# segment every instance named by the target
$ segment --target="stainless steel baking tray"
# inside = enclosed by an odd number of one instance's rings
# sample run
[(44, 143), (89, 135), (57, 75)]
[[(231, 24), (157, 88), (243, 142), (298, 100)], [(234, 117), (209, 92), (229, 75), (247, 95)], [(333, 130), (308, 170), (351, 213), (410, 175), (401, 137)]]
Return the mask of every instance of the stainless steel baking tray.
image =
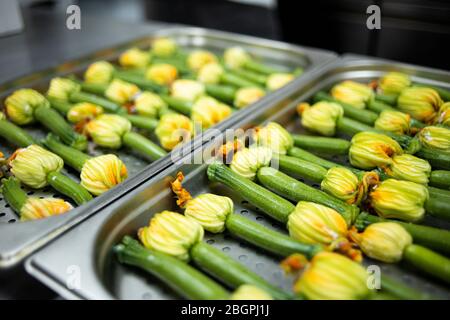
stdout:
[[(65, 297), (80, 299), (160, 299), (177, 297), (153, 277), (135, 268), (120, 265), (111, 254), (111, 248), (124, 234), (134, 235), (139, 227), (147, 224), (153, 214), (164, 209), (177, 210), (173, 196), (169, 188), (169, 183), (180, 169), (186, 174), (185, 186), (195, 194), (209, 192), (228, 196), (232, 198), (236, 207), (235, 211), (271, 228), (281, 230), (285, 229), (265, 216), (256, 208), (250, 206), (236, 194), (222, 186), (209, 183), (205, 174), (206, 165), (196, 165), (188, 164), (190, 159), (198, 159), (202, 151), (210, 150), (222, 142), (224, 135), (218, 135), (215, 140), (196, 150), (178, 163), (166, 169), (144, 183), (133, 191), (81, 224), (28, 259), (26, 265), (28, 272)], [(399, 70), (411, 74), (414, 79), (423, 82), (431, 82), (444, 87), (450, 87), (450, 74), (446, 72), (392, 62), (369, 59), (359, 60), (346, 58), (320, 70), (294, 88), (286, 98), (281, 101), (264, 106), (232, 125), (231, 129), (248, 128), (266, 121), (277, 121), (292, 132), (303, 132), (294, 113), (297, 102), (307, 100), (318, 90), (327, 88), (334, 83), (345, 79), (370, 80), (389, 70)], [(288, 289), (292, 282), (290, 278), (283, 275), (279, 268), (277, 259), (251, 246), (231, 238), (226, 234), (208, 235), (205, 240), (224, 251), (270, 281)], [(367, 260), (367, 264), (379, 264), (383, 272), (401, 280), (411, 286), (442, 298), (450, 299), (450, 289), (433, 280), (417, 274), (406, 268)], [(73, 270), (78, 270), (80, 277), (80, 284), (78, 288), (71, 289), (65, 284), (70, 283), (73, 276)], [(334, 160), (343, 163), (345, 158), (335, 158)], [(427, 221), (435, 225), (438, 221)], [(449, 228), (449, 224), (440, 226)]]
[[(308, 70), (334, 59), (335, 55), (329, 52), (315, 49), (304, 48), (279, 42), (198, 28), (182, 27), (170, 27), (150, 34), (146, 37), (121, 44), (114, 47), (101, 50), (77, 60), (67, 62), (56, 67), (32, 74), (0, 85), (0, 102), (15, 89), (29, 87), (44, 91), (50, 78), (71, 73), (81, 74), (89, 63), (102, 59), (115, 60), (124, 49), (136, 46), (144, 48), (149, 46), (154, 37), (167, 36), (174, 38), (180, 45), (188, 50), (195, 48), (203, 48), (214, 51), (222, 51), (228, 47), (238, 45), (245, 47), (257, 57), (269, 63), (287, 67), (303, 66)], [(44, 244), (54, 237), (122, 195), (171, 164), (170, 157), (166, 157), (151, 164), (127, 150), (120, 150), (116, 153), (125, 163), (129, 171), (129, 179), (124, 183), (87, 204), (73, 210), (68, 214), (39, 221), (19, 223), (16, 215), (8, 206), (0, 195), (0, 269), (14, 265), (31, 252)], [(189, 152), (202, 143), (204, 136), (196, 138), (179, 151), (180, 156)], [(214, 128), (221, 131), (240, 117), (239, 112)], [(249, 108), (253, 109), (261, 107), (263, 103), (279, 97), (282, 92), (275, 92)], [(26, 190), (30, 195), (39, 196), (54, 196), (50, 188), (38, 191)], [(46, 133), (39, 128), (30, 126), (28, 131), (36, 137), (43, 137)], [(2, 142), (1, 149), (7, 156), (13, 152), (14, 148)], [(98, 148), (94, 149), (92, 144), (89, 149), (93, 155), (101, 154), (109, 151)], [(78, 174), (69, 170), (69, 176), (77, 179)], [(177, 158), (172, 152), (172, 159)]]

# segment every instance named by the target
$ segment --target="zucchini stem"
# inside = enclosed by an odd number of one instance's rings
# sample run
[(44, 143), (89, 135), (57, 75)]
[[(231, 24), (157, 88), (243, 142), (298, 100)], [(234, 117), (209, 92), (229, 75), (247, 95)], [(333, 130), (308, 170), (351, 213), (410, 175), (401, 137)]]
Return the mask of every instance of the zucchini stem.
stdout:
[[(323, 167), (327, 169), (338, 166), (342, 166), (341, 165), (331, 161), (322, 158), (317, 156), (310, 152), (296, 147), (294, 147), (289, 150), (288, 151), (288, 155), (294, 157), (310, 162), (314, 163)], [(360, 171), (358, 169), (352, 168), (356, 171)]]
[(23, 148), (33, 144), (37, 144), (33, 137), (24, 130), (11, 122), (4, 120), (0, 120), (0, 136), (14, 145)]
[(264, 212), (276, 220), (286, 224), (288, 220), (288, 216), (294, 211), (295, 207), (292, 203), (248, 179), (242, 177), (234, 172), (223, 164), (213, 163), (208, 166), (207, 173), (209, 180), (215, 182), (219, 182), (227, 186), (236, 192), (250, 203), (260, 208)]
[(85, 150), (87, 146), (87, 141), (86, 137), (82, 135), (75, 132), (74, 130), (66, 121), (55, 109), (46, 107), (39, 107), (34, 110), (34, 115), (37, 120), (48, 129), (59, 137), (64, 143), (69, 145), (79, 150)]
[(166, 102), (169, 106), (171, 108), (176, 111), (188, 116), (190, 116), (192, 108), (192, 102), (173, 97), (166, 95), (162, 94), (160, 96), (164, 102)]
[(183, 297), (190, 299), (207, 300), (211, 300), (228, 299), (229, 293), (221, 285), (197, 270), (185, 263), (175, 258), (162, 253), (147, 249), (142, 246), (135, 240), (127, 236), (123, 238), (122, 243), (115, 246), (114, 251), (117, 256), (118, 260), (122, 263), (138, 267), (144, 270), (158, 278)]
[(397, 110), (390, 105), (376, 99), (370, 99), (367, 103), (367, 109), (368, 109), (378, 114), (379, 114), (384, 111), (393, 111)]
[(106, 91), (108, 87), (108, 84), (104, 83), (89, 83), (80, 81), (79, 84), (81, 85), (81, 89), (85, 91), (96, 95), (103, 96), (104, 96)]
[(149, 157), (153, 162), (168, 154), (167, 152), (159, 146), (153, 142), (138, 133), (130, 131), (126, 133), (122, 136), (122, 140), (123, 144), (130, 148), (130, 149), (135, 150), (140, 153)]
[(120, 71), (116, 70), (114, 73), (115, 77), (124, 81), (134, 84), (140, 88), (140, 89), (149, 91), (157, 93), (166, 93), (168, 92), (168, 88), (166, 87), (139, 75), (124, 71)]
[(274, 299), (286, 299), (291, 297), (287, 293), (269, 283), (258, 275), (214, 247), (203, 242), (199, 242), (192, 247), (190, 251), (190, 256), (194, 264), (207, 273), (225, 283), (233, 287), (238, 287), (244, 284), (249, 284), (254, 285), (262, 289), (271, 295)]
[(444, 281), (448, 284), (450, 284), (450, 260), (447, 258), (432, 251), (427, 248), (418, 245), (412, 244), (407, 247), (403, 253), (403, 259), (421, 270), (435, 277)]
[(427, 213), (438, 218), (450, 221), (450, 202), (445, 198), (430, 197), (428, 199), (425, 204), (425, 209)]
[(236, 237), (244, 240), (256, 246), (272, 253), (278, 256), (285, 257), (295, 253), (299, 253), (303, 254), (310, 259), (317, 253), (324, 249), (319, 245), (303, 244), (284, 234), (265, 227), (258, 223), (237, 214), (230, 214), (226, 221), (226, 227), (229, 232)]
[(344, 139), (323, 137), (315, 136), (302, 135), (298, 134), (291, 134), (294, 141), (294, 145), (300, 148), (309, 150), (313, 150), (319, 153), (324, 153), (339, 154), (346, 155), (350, 147), (350, 141)]
[(17, 214), (20, 215), (21, 209), (25, 204), (27, 200), (27, 194), (21, 189), (19, 180), (15, 177), (11, 177), (6, 179), (2, 179), (2, 185), (0, 189), (6, 201)]
[(69, 102), (64, 100), (51, 97), (47, 96), (47, 100), (49, 101), (52, 108), (56, 110), (62, 115), (65, 117), (69, 112), (72, 107), (72, 104)]
[(78, 150), (60, 143), (54, 135), (50, 134), (43, 141), (44, 145), (51, 151), (58, 155), (63, 159), (64, 163), (76, 170), (80, 173), (86, 161), (90, 159), (90, 156)]
[(205, 87), (207, 94), (213, 97), (226, 103), (233, 104), (237, 90), (233, 87), (231, 86), (212, 84), (206, 84)]
[(296, 202), (303, 201), (315, 202), (329, 207), (335, 210), (341, 214), (347, 223), (348, 226), (352, 225), (360, 210), (355, 206), (349, 205), (329, 195), (322, 191), (318, 190), (299, 181), (271, 167), (264, 167), (259, 169), (257, 173), (258, 180), (263, 186), (279, 195)]
[(250, 70), (240, 69), (235, 69), (231, 70), (230, 68), (229, 72), (235, 75), (252, 82), (260, 86), (266, 86), (266, 84), (268, 77), (267, 75), (261, 74)]
[(282, 69), (266, 65), (262, 63), (258, 62), (254, 60), (250, 60), (245, 63), (244, 68), (245, 69), (255, 72), (265, 75), (270, 75), (274, 73), (282, 73), (287, 71)]
[(222, 84), (229, 85), (240, 88), (245, 87), (261, 87), (261, 85), (255, 82), (249, 80), (245, 78), (241, 77), (234, 73), (230, 72), (225, 72), (221, 77), (220, 79)]
[(375, 95), (375, 99), (386, 104), (391, 106), (395, 106), (397, 103), (398, 95), (394, 94), (384, 94), (376, 93)]
[(56, 172), (50, 172), (47, 176), (47, 181), (54, 189), (72, 199), (77, 205), (81, 205), (91, 200), (92, 200), (92, 195), (84, 188), (82, 186), (63, 174), (55, 171)]
[(277, 155), (279, 167), (279, 170), (288, 174), (305, 178), (314, 182), (321, 182), (324, 178), (328, 170), (319, 165), (306, 161), (294, 157), (283, 155)]
[(155, 130), (158, 124), (158, 120), (153, 118), (138, 115), (134, 115), (126, 114), (122, 116), (129, 120), (134, 127), (152, 132)]
[(428, 160), (434, 169), (443, 170), (450, 170), (450, 152), (441, 152), (427, 148), (428, 147), (422, 147), (415, 155), (424, 159)]

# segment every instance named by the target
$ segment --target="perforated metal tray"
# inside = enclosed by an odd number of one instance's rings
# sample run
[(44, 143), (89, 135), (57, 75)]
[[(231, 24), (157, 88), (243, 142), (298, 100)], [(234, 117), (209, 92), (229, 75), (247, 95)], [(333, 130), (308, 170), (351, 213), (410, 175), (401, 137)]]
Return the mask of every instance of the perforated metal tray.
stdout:
[[(120, 265), (112, 255), (111, 248), (125, 235), (135, 235), (138, 228), (146, 224), (155, 213), (165, 209), (177, 210), (174, 197), (170, 190), (169, 185), (179, 170), (185, 173), (185, 187), (194, 194), (210, 192), (231, 197), (235, 205), (235, 212), (246, 216), (276, 230), (284, 231), (283, 227), (264, 215), (258, 209), (248, 205), (239, 195), (220, 185), (209, 182), (206, 176), (206, 164), (200, 165), (187, 164), (200, 157), (202, 150), (205, 155), (223, 141), (224, 135), (218, 135), (216, 139), (182, 159), (181, 163), (175, 164), (142, 184), (133, 193), (125, 196), (72, 230), (26, 261), (26, 269), (34, 276), (66, 298), (89, 299), (156, 299), (179, 298), (162, 283), (151, 276), (132, 267)], [(346, 58), (321, 69), (299, 84), (281, 101), (268, 104), (232, 125), (229, 129), (248, 128), (266, 121), (276, 121), (292, 132), (303, 132), (295, 113), (295, 107), (298, 102), (308, 100), (317, 90), (326, 89), (333, 84), (344, 79), (371, 80), (387, 71), (400, 70), (413, 75), (414, 79), (446, 87), (450, 85), (450, 75), (446, 72), (397, 63), (370, 59), (360, 60)], [(205, 241), (219, 248), (271, 282), (287, 289), (292, 285), (292, 279), (283, 275), (278, 265), (279, 260), (254, 247), (230, 237), (226, 233), (217, 235), (207, 234)], [(367, 259), (364, 263), (378, 265), (384, 273), (403, 281), (409, 285), (437, 297), (446, 299), (450, 299), (450, 290), (441, 283), (418, 273), (403, 265), (384, 264)], [(78, 270), (80, 277), (80, 287), (71, 290), (66, 284), (73, 278), (72, 269)], [(425, 222), (449, 229), (449, 224), (430, 219)], [(345, 163), (346, 159), (339, 157), (333, 157), (336, 162)]]
[[(150, 34), (146, 37), (124, 43), (114, 47), (101, 50), (77, 60), (68, 62), (46, 70), (22, 77), (0, 85), (0, 102), (14, 90), (25, 87), (30, 87), (44, 92), (49, 81), (52, 77), (73, 73), (81, 75), (88, 64), (101, 59), (110, 60), (115, 60), (124, 49), (135, 46), (147, 48), (155, 37), (166, 36), (174, 38), (180, 45), (188, 50), (195, 48), (203, 48), (217, 52), (222, 51), (228, 47), (238, 45), (245, 47), (255, 56), (269, 63), (292, 68), (296, 66), (303, 66), (308, 70), (335, 58), (334, 54), (325, 51), (298, 47), (283, 43), (256, 38), (198, 28), (180, 27), (171, 27)], [(126, 182), (97, 198), (87, 204), (77, 208), (64, 215), (43, 220), (19, 223), (17, 215), (11, 210), (0, 195), (0, 268), (11, 267), (34, 250), (47, 242), (54, 237), (122, 195), (171, 164), (169, 156), (150, 164), (144, 159), (134, 154), (130, 150), (124, 149), (115, 153), (124, 161), (129, 171), (129, 178)], [(172, 160), (188, 153), (202, 143), (204, 137), (198, 137), (188, 144), (176, 154), (172, 153)], [(25, 188), (28, 194), (36, 196), (54, 196), (53, 191), (49, 188), (37, 191), (30, 190)], [(240, 118), (239, 111), (231, 117), (214, 128), (219, 131), (224, 129), (232, 122)], [(249, 108), (258, 108), (264, 103), (278, 97), (284, 90), (269, 95)], [(31, 126), (26, 129), (34, 136), (38, 138), (45, 136), (45, 132), (37, 126)], [(14, 147), (1, 140), (0, 150), (8, 156), (14, 151)], [(89, 148), (91, 155), (108, 153), (112, 151), (96, 148), (91, 144)], [(73, 178), (77, 180), (78, 174), (70, 169), (67, 173)], [(152, 140), (157, 141), (153, 135), (149, 135)]]

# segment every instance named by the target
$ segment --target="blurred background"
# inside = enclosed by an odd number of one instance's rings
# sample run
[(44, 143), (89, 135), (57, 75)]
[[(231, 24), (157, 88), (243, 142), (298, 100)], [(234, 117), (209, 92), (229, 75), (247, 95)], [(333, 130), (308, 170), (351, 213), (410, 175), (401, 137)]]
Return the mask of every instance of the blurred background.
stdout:
[[(41, 61), (40, 66), (47, 65), (50, 56), (53, 60), (72, 58), (79, 54), (98, 49), (94, 45), (101, 46), (111, 45), (128, 38), (145, 34), (139, 26), (153, 22), (179, 23), (228, 31), (251, 35), (331, 50), (340, 53), (353, 53), (375, 56), (450, 70), (450, 60), (447, 53), (447, 45), (450, 41), (450, 0), (323, 0), (301, 1), (276, 0), (84, 0), (1, 0), (0, 4), (0, 34), (5, 21), (14, 19), (11, 8), (16, 3), (23, 17), (24, 30), (21, 34), (0, 36), (0, 67), (7, 68), (10, 73), (15, 74), (18, 62), (27, 63), (31, 60)], [(66, 9), (69, 4), (78, 4), (82, 12), (82, 35), (69, 34), (65, 29)], [(381, 7), (381, 30), (369, 30), (366, 26), (366, 8), (373, 3)], [(19, 49), (30, 48), (31, 44), (34, 48), (28, 50), (26, 61), (16, 60), (25, 53)], [(79, 49), (63, 42), (70, 36), (73, 42), (79, 42)], [(69, 52), (63, 55), (54, 54), (64, 50)], [(137, 26), (135, 28), (125, 27), (131, 25)], [(47, 48), (51, 45), (51, 53)]]

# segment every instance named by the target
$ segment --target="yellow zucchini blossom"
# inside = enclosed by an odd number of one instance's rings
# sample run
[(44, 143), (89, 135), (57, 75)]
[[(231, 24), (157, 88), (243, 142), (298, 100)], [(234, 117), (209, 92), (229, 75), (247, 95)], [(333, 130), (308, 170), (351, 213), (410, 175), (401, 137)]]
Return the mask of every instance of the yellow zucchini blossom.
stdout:
[(175, 113), (169, 113), (165, 114), (161, 117), (155, 130), (155, 134), (156, 134), (162, 147), (167, 150), (171, 150), (175, 148), (178, 144), (187, 142), (191, 139), (194, 133), (194, 126), (191, 120), (187, 117), (183, 115)]
[(154, 64), (147, 68), (145, 75), (146, 78), (155, 82), (161, 85), (168, 85), (172, 83), (178, 76), (178, 72), (176, 68), (172, 65), (165, 63), (159, 64)]
[(326, 192), (350, 204), (355, 202), (358, 196), (359, 190), (359, 181), (357, 176), (353, 172), (346, 168), (342, 167), (333, 167), (328, 170), (327, 173), (321, 183), (321, 188)]
[(190, 194), (182, 185), (184, 177), (182, 172), (178, 172), (175, 180), (171, 184), (171, 188), (177, 197), (177, 205), (180, 207), (185, 209), (184, 215), (195, 220), (206, 230), (213, 233), (219, 233), (224, 231), (226, 221), (229, 215), (233, 213), (234, 207), (232, 200), (230, 198), (209, 193), (201, 194), (193, 199)]
[(349, 150), (349, 159), (351, 164), (355, 167), (362, 169), (373, 169), (377, 167), (384, 168), (390, 166), (393, 162), (392, 158), (396, 155), (400, 155), (403, 154), (403, 150), (397, 142), (388, 136), (382, 134), (370, 132), (361, 132), (353, 136), (351, 142), (351, 146)]
[(422, 219), (425, 213), (424, 206), (429, 197), (427, 188), (423, 185), (408, 181), (404, 181), (392, 179), (388, 179), (381, 182), (369, 195), (371, 205), (376, 213), (383, 218), (392, 218), (412, 222), (418, 221)]
[(384, 171), (390, 176), (396, 179), (403, 180), (411, 181), (417, 183), (427, 185), (431, 172), (431, 166), (428, 161), (422, 159), (412, 155), (408, 154), (401, 154), (403, 155), (394, 156), (392, 159), (392, 164), (388, 167), (384, 168)]
[(367, 283), (368, 274), (364, 268), (358, 263), (351, 260), (344, 256), (330, 252), (320, 252), (314, 256), (294, 285), (294, 291), (303, 295), (312, 300), (349, 300), (364, 299), (368, 297), (370, 293)]
[(336, 134), (336, 129), (337, 121), (343, 117), (344, 113), (343, 109), (339, 104), (331, 102), (321, 101), (311, 106), (306, 103), (302, 103), (296, 108), (301, 117), (301, 124), (307, 129), (311, 131), (319, 133), (325, 136), (332, 136)]
[(227, 105), (220, 102), (212, 97), (205, 96), (201, 97), (194, 102), (191, 113), (191, 118), (194, 123), (199, 123), (204, 130), (215, 125), (223, 120), (229, 116), (232, 112), (231, 108)]
[(260, 146), (255, 146), (257, 147), (244, 148), (236, 152), (233, 157), (232, 161), (230, 165), (230, 169), (236, 173), (248, 179), (253, 180), (255, 177), (258, 170), (262, 167), (269, 166), (272, 159), (272, 150), (266, 147)]
[(235, 107), (240, 109), (246, 107), (251, 104), (259, 100), (263, 97), (265, 96), (265, 91), (257, 87), (245, 87), (237, 90), (235, 97), (234, 102)]
[(412, 237), (400, 224), (392, 222), (380, 222), (369, 225), (361, 234), (357, 232), (356, 228), (353, 228), (349, 233), (351, 240), (356, 243), (367, 256), (380, 261), (391, 263), (399, 262), (402, 258), (403, 252), (408, 246), (412, 244)]
[(50, 81), (48, 92), (47, 90), (47, 95), (52, 98), (59, 99), (64, 101), (68, 101), (72, 93), (77, 92), (81, 90), (81, 85), (71, 79), (58, 77), (54, 78)]
[(63, 168), (64, 162), (60, 157), (52, 153), (37, 145), (31, 145), (25, 148), (19, 149), (10, 157), (9, 165), (14, 176), (24, 184), (32, 188), (38, 189), (48, 185), (47, 178), (49, 173), (59, 171)]
[(177, 50), (177, 45), (175, 41), (169, 38), (162, 37), (164, 38), (159, 38), (154, 40), (152, 44), (152, 47), (151, 51), (155, 56), (162, 57), (167, 57), (173, 55)]
[(129, 68), (142, 68), (148, 65), (150, 61), (150, 56), (148, 52), (135, 47), (127, 50), (120, 55), (119, 60), (119, 64), (124, 67)]
[(134, 101), (136, 112), (140, 115), (155, 118), (159, 116), (163, 110), (167, 109), (167, 105), (161, 98), (161, 97), (154, 93), (146, 91), (144, 91), (136, 97)]
[(263, 127), (259, 127), (255, 128), (255, 132), (253, 136), (254, 139), (257, 144), (263, 146), (270, 148), (274, 152), (281, 154), (286, 154), (288, 150), (292, 148), (294, 144), (293, 139), (289, 132), (276, 122), (270, 122)]
[(434, 126), (429, 126), (422, 129), (419, 133), (419, 139), (423, 146), (433, 149), (441, 150), (450, 152), (450, 129), (442, 127)]
[(382, 77), (379, 81), (379, 87), (384, 94), (391, 95), (396, 95), (400, 94), (402, 90), (410, 86), (411, 82), (410, 77), (406, 74), (398, 72), (389, 72)]
[(110, 148), (117, 149), (122, 146), (122, 136), (131, 130), (132, 126), (129, 120), (121, 116), (112, 114), (102, 114), (95, 119), (89, 122), (84, 128), (87, 134), (91, 137), (94, 142), (100, 146)]
[(29, 197), (23, 206), (20, 210), (20, 217), (21, 221), (35, 220), (44, 218), (65, 213), (73, 208), (71, 204), (61, 199), (53, 198), (44, 198), (42, 199), (34, 197)]
[(356, 175), (350, 170), (344, 167), (334, 167), (329, 169), (321, 183), (322, 190), (335, 197), (349, 204), (358, 204), (363, 200), (367, 193), (369, 187), (379, 182), (378, 174), (374, 172), (368, 172), (363, 175), (360, 181)]
[(257, 287), (253, 285), (245, 284), (240, 286), (231, 294), (230, 299), (231, 300), (273, 300), (273, 298), (266, 292), (258, 287)]
[(438, 117), (436, 121), (437, 124), (440, 124), (450, 127), (450, 102), (446, 102), (442, 104), (439, 110)]
[(410, 114), (414, 118), (420, 121), (427, 123), (434, 121), (438, 114), (437, 113), (439, 109), (443, 102), (439, 95), (437, 91), (431, 88), (421, 87), (409, 87), (402, 91), (398, 98), (398, 109), (403, 112)]
[(105, 92), (105, 96), (109, 99), (119, 104), (124, 104), (128, 102), (133, 100), (136, 95), (140, 92), (140, 89), (135, 85), (118, 79), (114, 79), (108, 86)]
[(269, 91), (274, 91), (284, 86), (295, 78), (293, 74), (287, 73), (276, 73), (269, 75), (266, 81), (266, 86)]
[(81, 180), (81, 185), (91, 193), (95, 195), (99, 195), (119, 184), (127, 178), (128, 174), (126, 166), (116, 155), (111, 154), (107, 154), (92, 158), (86, 161), (82, 168), (80, 176)]
[(205, 86), (201, 83), (197, 81), (188, 79), (180, 79), (176, 80), (172, 83), (171, 90), (171, 96), (181, 99), (189, 101), (194, 101), (201, 96), (205, 94)]
[(6, 113), (12, 122), (17, 124), (22, 125), (28, 124), (34, 121), (34, 110), (39, 107), (49, 107), (49, 103), (47, 99), (42, 95), (38, 92), (32, 89), (19, 89), (5, 99), (5, 107)]
[(184, 261), (188, 261), (189, 259), (191, 247), (199, 242), (203, 240), (204, 231), (201, 225), (193, 219), (172, 211), (165, 211), (156, 214), (150, 221), (149, 226), (145, 227), (139, 229), (138, 234), (139, 238), (145, 247), (160, 252), (176, 257)]
[(185, 215), (195, 220), (202, 225), (203, 228), (208, 231), (214, 233), (219, 233), (225, 231), (225, 223), (228, 216), (233, 213), (233, 203), (231, 199), (227, 197), (215, 195), (216, 194), (205, 193), (207, 194), (202, 194), (188, 201), (185, 206)]
[(331, 95), (336, 99), (340, 101), (351, 105), (355, 107), (360, 109), (364, 109), (369, 101), (374, 98), (374, 93), (372, 89), (368, 86), (351, 80), (346, 80), (334, 86), (331, 90)]
[(103, 113), (103, 108), (97, 105), (90, 103), (85, 102), (81, 102), (81, 103), (74, 104), (68, 112), (67, 114), (67, 118), (70, 122), (74, 123), (78, 123), (78, 122), (95, 118)]
[(106, 61), (98, 61), (90, 64), (84, 74), (84, 78), (86, 83), (102, 84), (107, 84), (112, 80), (114, 71), (114, 66), (110, 63)]
[(341, 252), (356, 260), (361, 260), (361, 256), (359, 250), (354, 250), (347, 239), (348, 227), (346, 222), (342, 216), (335, 210), (317, 203), (303, 201), (299, 201), (294, 210), (288, 217), (288, 221), (287, 226), (291, 237), (301, 242), (311, 244), (320, 244), (326, 246), (331, 250), (336, 250)]
[(217, 63), (218, 61), (217, 57), (212, 53), (208, 51), (204, 50), (196, 50), (194, 51), (188, 55), (187, 60), (187, 64), (190, 69), (196, 72), (198, 71), (204, 66), (210, 63)]
[(215, 84), (219, 83), (224, 72), (224, 71), (223, 67), (219, 64), (215, 62), (213, 62), (205, 65), (198, 71), (197, 78), (198, 81), (207, 84)]
[(386, 110), (381, 112), (381, 113), (375, 122), (374, 127), (378, 129), (391, 132), (401, 135), (410, 133), (410, 126), (411, 116), (405, 113), (397, 111)]
[(247, 62), (251, 60), (251, 57), (246, 50), (241, 47), (233, 47), (226, 49), (224, 53), (224, 61), (227, 67), (231, 68), (232, 69), (238, 69), (244, 67)]

